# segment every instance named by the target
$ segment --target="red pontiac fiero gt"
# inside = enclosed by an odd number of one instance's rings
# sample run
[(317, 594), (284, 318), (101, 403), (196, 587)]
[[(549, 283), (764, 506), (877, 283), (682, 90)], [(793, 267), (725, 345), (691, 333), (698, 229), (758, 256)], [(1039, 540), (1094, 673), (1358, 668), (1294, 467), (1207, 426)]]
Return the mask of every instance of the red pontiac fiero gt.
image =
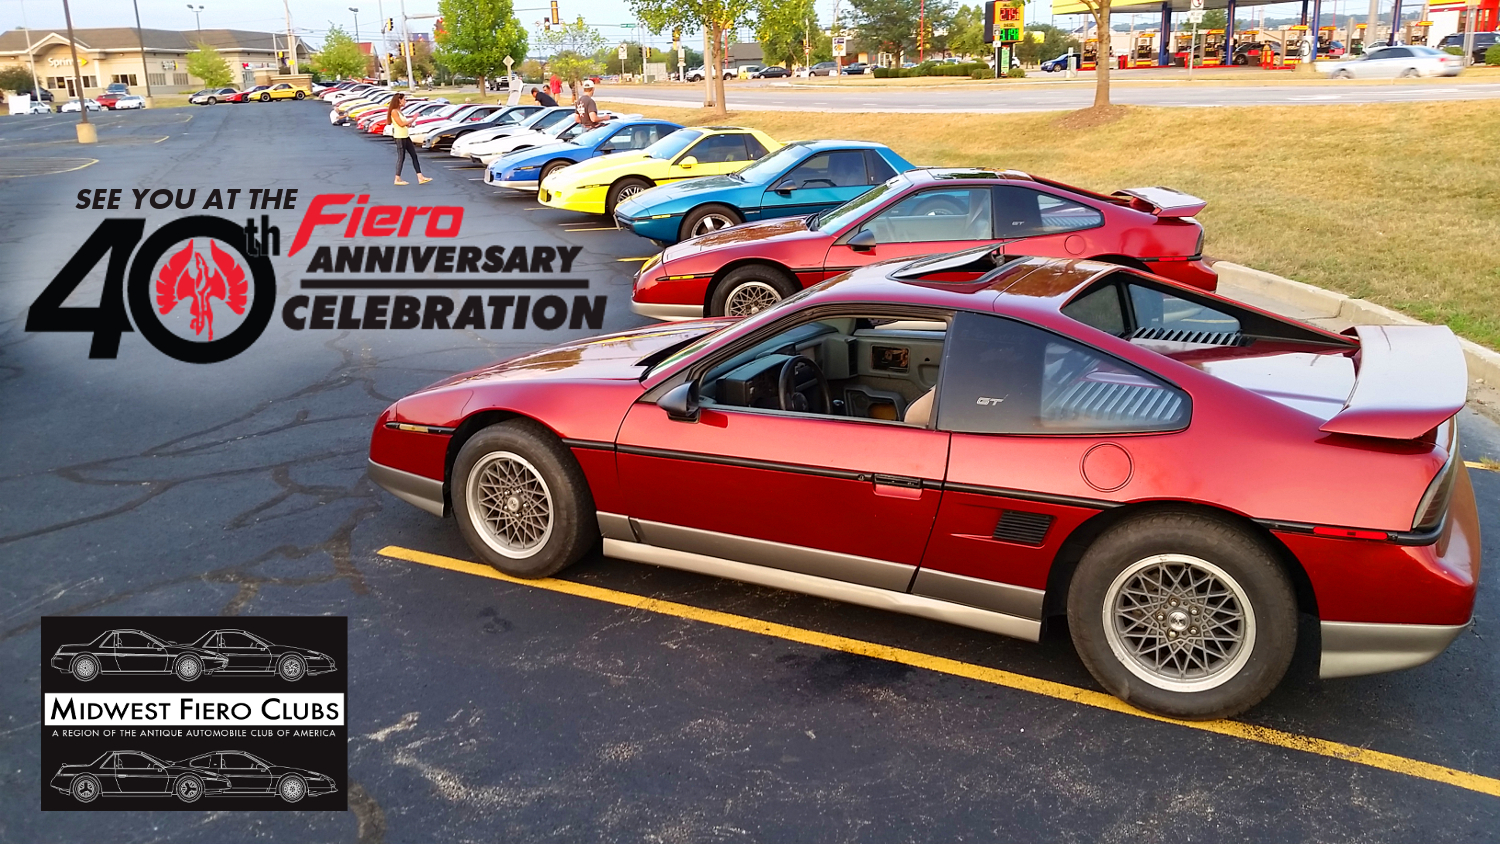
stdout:
[(1204, 209), (1205, 201), (1167, 188), (1134, 188), (1107, 196), (1019, 172), (966, 169), (915, 169), (900, 174), (843, 205), (818, 214), (748, 223), (674, 244), (641, 266), (633, 283), (632, 310), (651, 318), (671, 320), (719, 316), (748, 316), (801, 289), (855, 268), (893, 259), (910, 258), (1003, 243), (1012, 254), (1102, 260), (1144, 270), (1209, 291), (1217, 289), (1217, 274), (1202, 261), (1203, 230), (1193, 217)]
[(452, 513), (475, 554), (512, 576), (549, 577), (599, 545), (613, 557), (738, 579), (1036, 640), (1046, 618), (1064, 615), (1082, 660), (1106, 689), (1152, 712), (1187, 718), (1223, 717), (1244, 711), (1268, 694), (1289, 668), (1301, 612), (1321, 623), (1322, 677), (1357, 675), (1417, 666), (1440, 654), (1470, 621), (1481, 555), (1476, 503), (1459, 451), (1454, 416), (1465, 402), (1466, 369), (1458, 343), (1446, 327), (1364, 326), (1347, 335), (1329, 333), (1139, 271), (1098, 262), (1005, 257), (986, 249), (858, 269), (750, 317), (652, 326), (534, 352), (440, 382), (400, 400), (379, 418), (371, 438), (370, 475), (398, 497), (440, 516)]

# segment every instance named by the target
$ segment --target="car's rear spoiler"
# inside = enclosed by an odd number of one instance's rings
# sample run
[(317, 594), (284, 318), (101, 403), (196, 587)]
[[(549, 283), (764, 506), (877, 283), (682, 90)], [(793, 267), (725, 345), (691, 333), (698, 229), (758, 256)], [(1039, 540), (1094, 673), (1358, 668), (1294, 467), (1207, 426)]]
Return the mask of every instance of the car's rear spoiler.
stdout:
[(1157, 186), (1123, 189), (1115, 192), (1114, 196), (1128, 198), (1132, 207), (1159, 217), (1184, 218), (1194, 217), (1206, 207), (1207, 201), (1169, 188)]
[(1453, 332), (1445, 326), (1361, 325), (1348, 330), (1359, 338), (1360, 346), (1355, 385), (1342, 410), (1320, 427), (1325, 432), (1395, 439), (1417, 439), (1456, 414), (1466, 404), (1467, 370), (1464, 354)]

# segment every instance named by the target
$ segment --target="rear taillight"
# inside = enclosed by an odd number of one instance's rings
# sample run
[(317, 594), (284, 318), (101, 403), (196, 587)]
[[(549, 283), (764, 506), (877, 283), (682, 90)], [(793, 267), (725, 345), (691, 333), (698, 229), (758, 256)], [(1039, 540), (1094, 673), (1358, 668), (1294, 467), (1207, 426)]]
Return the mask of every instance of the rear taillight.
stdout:
[(1459, 456), (1456, 431), (1447, 462), (1429, 485), (1418, 505), (1412, 528), (1414, 532), (1429, 532), (1438, 528), (1446, 515), (1458, 473), (1463, 470), (1463, 463)]

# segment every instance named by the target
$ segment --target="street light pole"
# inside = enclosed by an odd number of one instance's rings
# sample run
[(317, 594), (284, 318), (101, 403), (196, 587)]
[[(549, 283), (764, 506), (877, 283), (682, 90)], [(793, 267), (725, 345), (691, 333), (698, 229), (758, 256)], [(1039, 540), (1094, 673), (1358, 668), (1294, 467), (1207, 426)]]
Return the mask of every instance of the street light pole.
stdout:
[(187, 4), (187, 6), (195, 15), (195, 24), (197, 31), (201, 32), (201, 13), (205, 8), (204, 6), (200, 5)]
[(149, 79), (149, 70), (145, 54), (146, 50), (144, 43), (143, 32), (141, 25), (138, 4), (138, 0), (132, 0), (136, 22), (136, 27), (141, 53), (141, 59), (143, 71), (143, 78), (146, 88), (146, 93), (144, 104), (146, 108), (152, 108), (153, 104)]
[(35, 59), (30, 38), (30, 33), (29, 26), (26, 19), (24, 7), (24, 0), (22, 0), (21, 7), (23, 22), (23, 28), (26, 32), (27, 48), (27, 52), (31, 68), (33, 80), (33, 97), (36, 102), (41, 102), (39, 87), (39, 81), (36, 72)]
[(289, 4), (289, 0), (284, 0), (284, 5), (286, 20), (288, 56), (290, 70), (292, 75), (297, 75), (299, 70), (296, 52), (296, 42), (293, 33)]
[[(415, 89), (410, 52), (411, 52), (411, 42), (408, 22), (404, 7), (404, 0), (400, 1), (400, 7), (403, 20), (402, 32), (403, 42), (402, 51), (405, 61), (408, 91), (414, 91)], [(486, 93), (482, 89), (480, 93), (481, 97)]]
[(97, 143), (97, 134), (96, 127), (89, 123), (88, 118), (87, 100), (84, 96), (80, 65), (76, 48), (76, 43), (68, 0), (63, 0), (70, 52), (80, 108), (80, 121), (76, 128), (78, 142), (86, 144)]
[(353, 14), (354, 26), (354, 33), (356, 48), (363, 52), (360, 48), (360, 44), (358, 20), (358, 15), (359, 9), (356, 7), (348, 7)]
[(387, 31), (385, 22), (386, 18), (383, 12), (383, 0), (377, 0), (377, 10), (381, 25), (381, 41), (380, 52), (377, 58), (377, 69), (381, 81), (389, 85), (390, 79), (389, 66), (387, 61), (388, 47)]

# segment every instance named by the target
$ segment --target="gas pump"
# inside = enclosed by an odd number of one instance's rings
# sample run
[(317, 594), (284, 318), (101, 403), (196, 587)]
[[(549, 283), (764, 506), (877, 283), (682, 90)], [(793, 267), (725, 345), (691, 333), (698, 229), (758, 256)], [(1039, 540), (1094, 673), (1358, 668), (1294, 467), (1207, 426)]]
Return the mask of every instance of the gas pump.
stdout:
[(1080, 69), (1087, 70), (1095, 69), (1097, 66), (1099, 51), (1097, 38), (1088, 38), (1084, 44), (1082, 50), (1082, 59)]
[(1299, 24), (1283, 28), (1282, 43), (1282, 54), (1281, 58), (1283, 66), (1294, 69), (1302, 62), (1302, 41), (1309, 29), (1306, 25)]
[(1172, 61), (1174, 66), (1186, 67), (1188, 55), (1193, 48), (1195, 33), (1189, 32), (1177, 32), (1173, 33)]
[(1200, 60), (1197, 65), (1205, 67), (1224, 66), (1229, 63), (1224, 51), (1224, 39), (1225, 31), (1220, 29), (1200, 31)]
[(1429, 42), (1429, 31), (1433, 24), (1433, 21), (1418, 21), (1407, 24), (1406, 44), (1410, 45), (1428, 46)]
[(1132, 64), (1136, 67), (1152, 67), (1156, 65), (1157, 58), (1156, 43), (1157, 32), (1152, 31), (1136, 33), (1133, 46), (1132, 57)]
[(1340, 58), (1344, 56), (1347, 47), (1337, 40), (1337, 27), (1333, 26), (1320, 27), (1318, 35), (1317, 54), (1319, 58)]
[(1356, 25), (1356, 29), (1355, 33), (1351, 38), (1348, 47), (1348, 51), (1350, 55), (1363, 55), (1365, 51), (1366, 32), (1367, 24), (1361, 23)]

